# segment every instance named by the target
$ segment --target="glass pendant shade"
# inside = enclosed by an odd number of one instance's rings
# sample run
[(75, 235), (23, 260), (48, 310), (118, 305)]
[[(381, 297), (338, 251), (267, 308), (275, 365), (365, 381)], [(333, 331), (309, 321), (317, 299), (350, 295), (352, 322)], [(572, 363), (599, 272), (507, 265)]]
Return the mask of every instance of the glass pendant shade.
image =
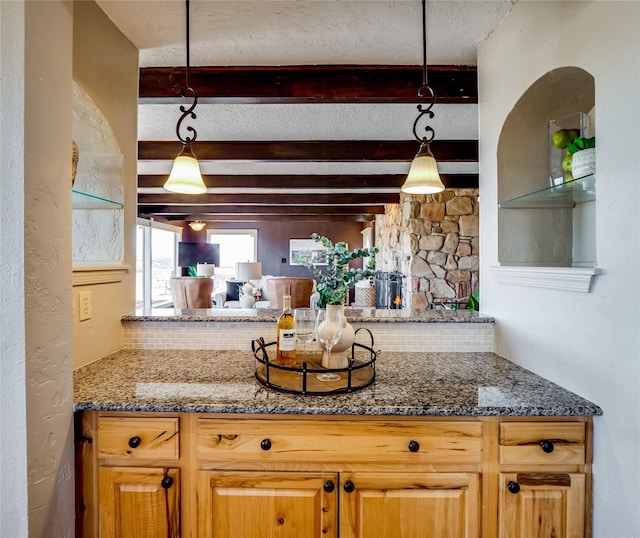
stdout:
[(201, 194), (206, 192), (207, 188), (203, 181), (198, 162), (191, 148), (191, 144), (186, 144), (174, 161), (171, 173), (164, 187), (168, 191), (185, 194)]
[(438, 172), (436, 160), (430, 150), (428, 143), (423, 142), (412, 162), (409, 173), (405, 182), (401, 188), (401, 192), (409, 194), (431, 194), (440, 192), (445, 189)]

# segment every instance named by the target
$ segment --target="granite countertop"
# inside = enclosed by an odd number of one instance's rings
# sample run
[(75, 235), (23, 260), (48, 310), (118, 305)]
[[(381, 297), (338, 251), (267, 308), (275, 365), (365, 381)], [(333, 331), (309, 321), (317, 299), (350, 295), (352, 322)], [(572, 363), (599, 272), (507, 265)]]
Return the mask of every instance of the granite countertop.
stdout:
[(74, 410), (145, 411), (278, 414), (440, 416), (586, 416), (603, 414), (598, 406), (536, 375), (493, 353), (462, 353), (382, 352), (376, 362), (376, 380), (370, 387), (348, 394), (321, 396), (306, 396), (285, 394), (262, 386), (254, 378), (254, 360), (250, 351), (168, 350), (122, 350), (74, 371)]
[[(124, 322), (140, 321), (177, 322), (213, 322), (228, 321), (259, 322), (274, 322), (281, 315), (281, 310), (265, 309), (188, 309), (157, 308), (153, 309), (139, 309), (132, 315), (125, 315), (120, 319)], [(349, 322), (418, 323), (494, 323), (494, 318), (472, 310), (419, 310), (360, 308), (353, 308), (347, 307), (345, 311)]]

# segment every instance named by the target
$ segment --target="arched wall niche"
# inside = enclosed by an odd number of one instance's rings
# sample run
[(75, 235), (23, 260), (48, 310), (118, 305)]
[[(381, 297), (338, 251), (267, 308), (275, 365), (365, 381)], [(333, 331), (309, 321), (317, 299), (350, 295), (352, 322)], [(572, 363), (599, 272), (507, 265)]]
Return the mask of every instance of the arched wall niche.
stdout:
[[(498, 184), (498, 200), (505, 200), (544, 188), (549, 186), (549, 132), (548, 122), (579, 112), (588, 113), (594, 123), (595, 79), (589, 72), (577, 67), (561, 67), (548, 72), (533, 83), (519, 99), (505, 121), (499, 138), (497, 152)], [(595, 202), (589, 202), (572, 208), (556, 209), (543, 208), (529, 209), (509, 209), (501, 207), (498, 216), (498, 257), (501, 265), (547, 266), (552, 267), (591, 266), (595, 263)]]
[[(72, 136), (78, 147), (79, 153), (77, 172), (73, 189), (78, 191), (110, 200), (123, 201), (123, 157), (110, 122), (87, 91), (73, 80), (72, 91)], [(123, 211), (119, 209), (74, 209), (72, 223), (72, 249), (73, 265), (120, 265), (123, 259)]]

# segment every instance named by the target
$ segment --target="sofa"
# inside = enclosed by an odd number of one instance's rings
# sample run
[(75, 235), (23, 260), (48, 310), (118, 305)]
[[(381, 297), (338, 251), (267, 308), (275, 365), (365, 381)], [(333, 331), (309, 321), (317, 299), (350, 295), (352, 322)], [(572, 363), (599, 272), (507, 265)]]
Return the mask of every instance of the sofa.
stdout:
[[(255, 303), (255, 308), (268, 308), (282, 309), (282, 296), (287, 292), (292, 295), (292, 308), (307, 306), (315, 307), (319, 296), (315, 288), (315, 280), (309, 278), (287, 277), (278, 277), (270, 275), (264, 275), (261, 279), (248, 281), (254, 288), (261, 290), (261, 299)], [(214, 308), (241, 308), (240, 303), (236, 295), (229, 294), (226, 289), (214, 293)], [(235, 287), (242, 286), (243, 282), (228, 281), (227, 284)], [(269, 284), (270, 280), (274, 281)]]

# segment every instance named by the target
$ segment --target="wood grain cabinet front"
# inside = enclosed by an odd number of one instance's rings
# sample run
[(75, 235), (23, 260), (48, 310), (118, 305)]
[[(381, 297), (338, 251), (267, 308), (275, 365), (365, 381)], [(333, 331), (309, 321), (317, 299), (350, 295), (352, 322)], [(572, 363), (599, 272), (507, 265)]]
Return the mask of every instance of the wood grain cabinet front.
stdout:
[(200, 471), (198, 475), (197, 495), (198, 499), (198, 538), (257, 538), (261, 537), (294, 538), (337, 538), (337, 515), (338, 477), (336, 473), (227, 471)]
[(427, 537), (450, 538), (478, 538), (480, 531), (480, 476), (474, 473), (341, 473), (340, 522), (340, 538), (420, 538)]
[(537, 538), (542, 537), (565, 538), (581, 538), (585, 536), (585, 475), (578, 473), (540, 473), (502, 473), (500, 477), (500, 515), (499, 538)]
[(77, 415), (78, 538), (144, 537), (195, 538), (587, 538), (591, 537), (591, 417), (419, 417), (315, 416), (175, 413), (126, 413), (90, 411)]
[(177, 538), (181, 537), (180, 528), (180, 473), (178, 469), (169, 468), (165, 469), (114, 467), (101, 467), (98, 474), (99, 484), (99, 538)]
[(117, 417), (98, 417), (98, 458), (157, 459), (177, 459), (179, 455), (179, 421), (178, 417), (166, 418), (153, 417), (149, 418)]
[(501, 471), (499, 477), (499, 515), (498, 538), (538, 538), (542, 536), (558, 538), (582, 538), (590, 535), (590, 497), (586, 496), (590, 488), (590, 453), (588, 447), (586, 422), (504, 421), (499, 426), (499, 461)]

